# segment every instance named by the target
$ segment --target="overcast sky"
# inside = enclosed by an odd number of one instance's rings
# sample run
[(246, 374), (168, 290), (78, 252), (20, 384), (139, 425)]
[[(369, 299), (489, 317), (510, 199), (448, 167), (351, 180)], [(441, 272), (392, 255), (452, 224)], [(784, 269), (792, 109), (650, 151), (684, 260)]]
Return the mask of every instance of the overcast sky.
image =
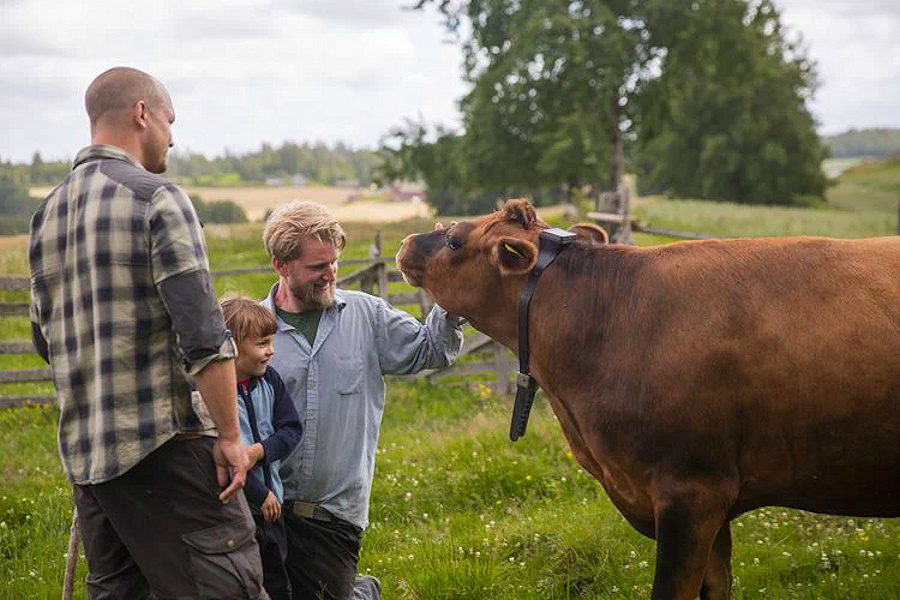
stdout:
[[(457, 126), (457, 101), (464, 93), (458, 47), (449, 43), (434, 10), (406, 11), (399, 9), (410, 0), (158, 0), (138, 3), (119, 0), (0, 0), (0, 159), (28, 162), (37, 149), (45, 159), (70, 158), (90, 140), (82, 103), (84, 89), (97, 74), (114, 65), (129, 65), (152, 73), (168, 87), (176, 107), (175, 146), (212, 155), (258, 149), (263, 140), (277, 146), (286, 141), (343, 141), (354, 147), (375, 147), (384, 132), (410, 118)], [(837, 133), (852, 127), (900, 126), (900, 0), (774, 0), (782, 8), (784, 24), (803, 35), (824, 81), (812, 106), (822, 133)]]

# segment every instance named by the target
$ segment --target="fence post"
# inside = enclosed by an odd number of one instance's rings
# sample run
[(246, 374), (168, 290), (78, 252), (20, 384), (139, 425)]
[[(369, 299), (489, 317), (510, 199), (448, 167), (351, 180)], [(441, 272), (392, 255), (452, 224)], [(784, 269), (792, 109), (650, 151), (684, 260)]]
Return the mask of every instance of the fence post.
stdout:
[(634, 241), (632, 233), (632, 228), (630, 210), (630, 189), (623, 180), (616, 191), (617, 203), (617, 212), (624, 217), (621, 227), (617, 233), (615, 242), (621, 244), (633, 245)]
[(419, 288), (418, 292), (419, 300), (419, 304), (421, 312), (421, 316), (420, 320), (423, 322), (430, 311), (434, 303), (428, 293), (423, 289)]
[(78, 556), (79, 538), (79, 529), (77, 509), (73, 510), (73, 517), (67, 549), (62, 596), (62, 600), (71, 600), (73, 595), (74, 583), (74, 579)]
[[(370, 271), (360, 278), (360, 290), (368, 294), (374, 294), (373, 287), (377, 282), (377, 277)], [(369, 258), (373, 261), (372, 266), (374, 266), (376, 261), (380, 258), (381, 252), (380, 231), (376, 231), (374, 239), (372, 244), (369, 248)]]
[(360, 290), (370, 295), (372, 292), (371, 278), (365, 276), (360, 278)]
[(371, 249), (372, 258), (376, 260), (375, 267), (375, 281), (377, 288), (377, 295), (385, 299), (388, 297), (388, 287), (387, 268), (382, 253), (382, 235), (380, 230), (376, 230), (373, 245)]
[(509, 378), (509, 373), (516, 367), (510, 359), (509, 353), (505, 347), (495, 342), (493, 344), (495, 351), (495, 368), (496, 378), (495, 389), (497, 393), (503, 395), (511, 392), (512, 387)]

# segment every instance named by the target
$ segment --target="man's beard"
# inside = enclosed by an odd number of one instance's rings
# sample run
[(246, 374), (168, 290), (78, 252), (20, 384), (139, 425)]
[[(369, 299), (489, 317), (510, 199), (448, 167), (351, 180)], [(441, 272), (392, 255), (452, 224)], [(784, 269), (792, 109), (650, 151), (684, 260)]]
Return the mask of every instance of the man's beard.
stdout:
[(304, 306), (306, 310), (312, 310), (325, 308), (333, 304), (335, 297), (336, 285), (331, 283), (323, 287), (314, 282), (303, 284), (291, 283), (289, 288), (292, 295)]

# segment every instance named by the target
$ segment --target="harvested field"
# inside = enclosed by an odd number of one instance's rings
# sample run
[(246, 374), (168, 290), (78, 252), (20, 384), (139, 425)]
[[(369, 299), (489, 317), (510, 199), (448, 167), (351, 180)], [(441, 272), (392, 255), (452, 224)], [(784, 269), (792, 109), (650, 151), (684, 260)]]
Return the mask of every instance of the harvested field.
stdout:
[[(330, 207), (338, 219), (343, 221), (388, 222), (418, 217), (430, 217), (431, 211), (427, 204), (417, 201), (392, 202), (385, 200), (364, 200), (349, 202), (350, 197), (364, 193), (357, 189), (325, 186), (275, 187), (260, 186), (254, 187), (207, 187), (186, 186), (182, 187), (188, 194), (198, 194), (204, 201), (229, 200), (233, 201), (242, 207), (251, 221), (261, 221), (267, 211), (278, 205), (295, 199), (316, 201)], [(43, 198), (53, 187), (32, 187), (28, 193), (35, 198)], [(378, 196), (366, 194), (366, 198), (378, 198)]]

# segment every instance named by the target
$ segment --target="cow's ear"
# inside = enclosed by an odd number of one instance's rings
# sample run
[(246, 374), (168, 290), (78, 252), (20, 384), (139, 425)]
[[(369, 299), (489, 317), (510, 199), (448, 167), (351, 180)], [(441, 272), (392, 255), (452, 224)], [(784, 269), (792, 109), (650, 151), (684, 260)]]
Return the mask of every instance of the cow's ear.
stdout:
[(578, 241), (585, 241), (590, 243), (605, 244), (609, 241), (608, 233), (601, 227), (592, 223), (577, 223), (569, 228), (569, 231), (576, 234)]
[(536, 261), (538, 252), (536, 246), (528, 240), (524, 240), (513, 237), (503, 237), (497, 243), (494, 249), (494, 255), (495, 263), (503, 275), (511, 275), (525, 273), (532, 269)]

